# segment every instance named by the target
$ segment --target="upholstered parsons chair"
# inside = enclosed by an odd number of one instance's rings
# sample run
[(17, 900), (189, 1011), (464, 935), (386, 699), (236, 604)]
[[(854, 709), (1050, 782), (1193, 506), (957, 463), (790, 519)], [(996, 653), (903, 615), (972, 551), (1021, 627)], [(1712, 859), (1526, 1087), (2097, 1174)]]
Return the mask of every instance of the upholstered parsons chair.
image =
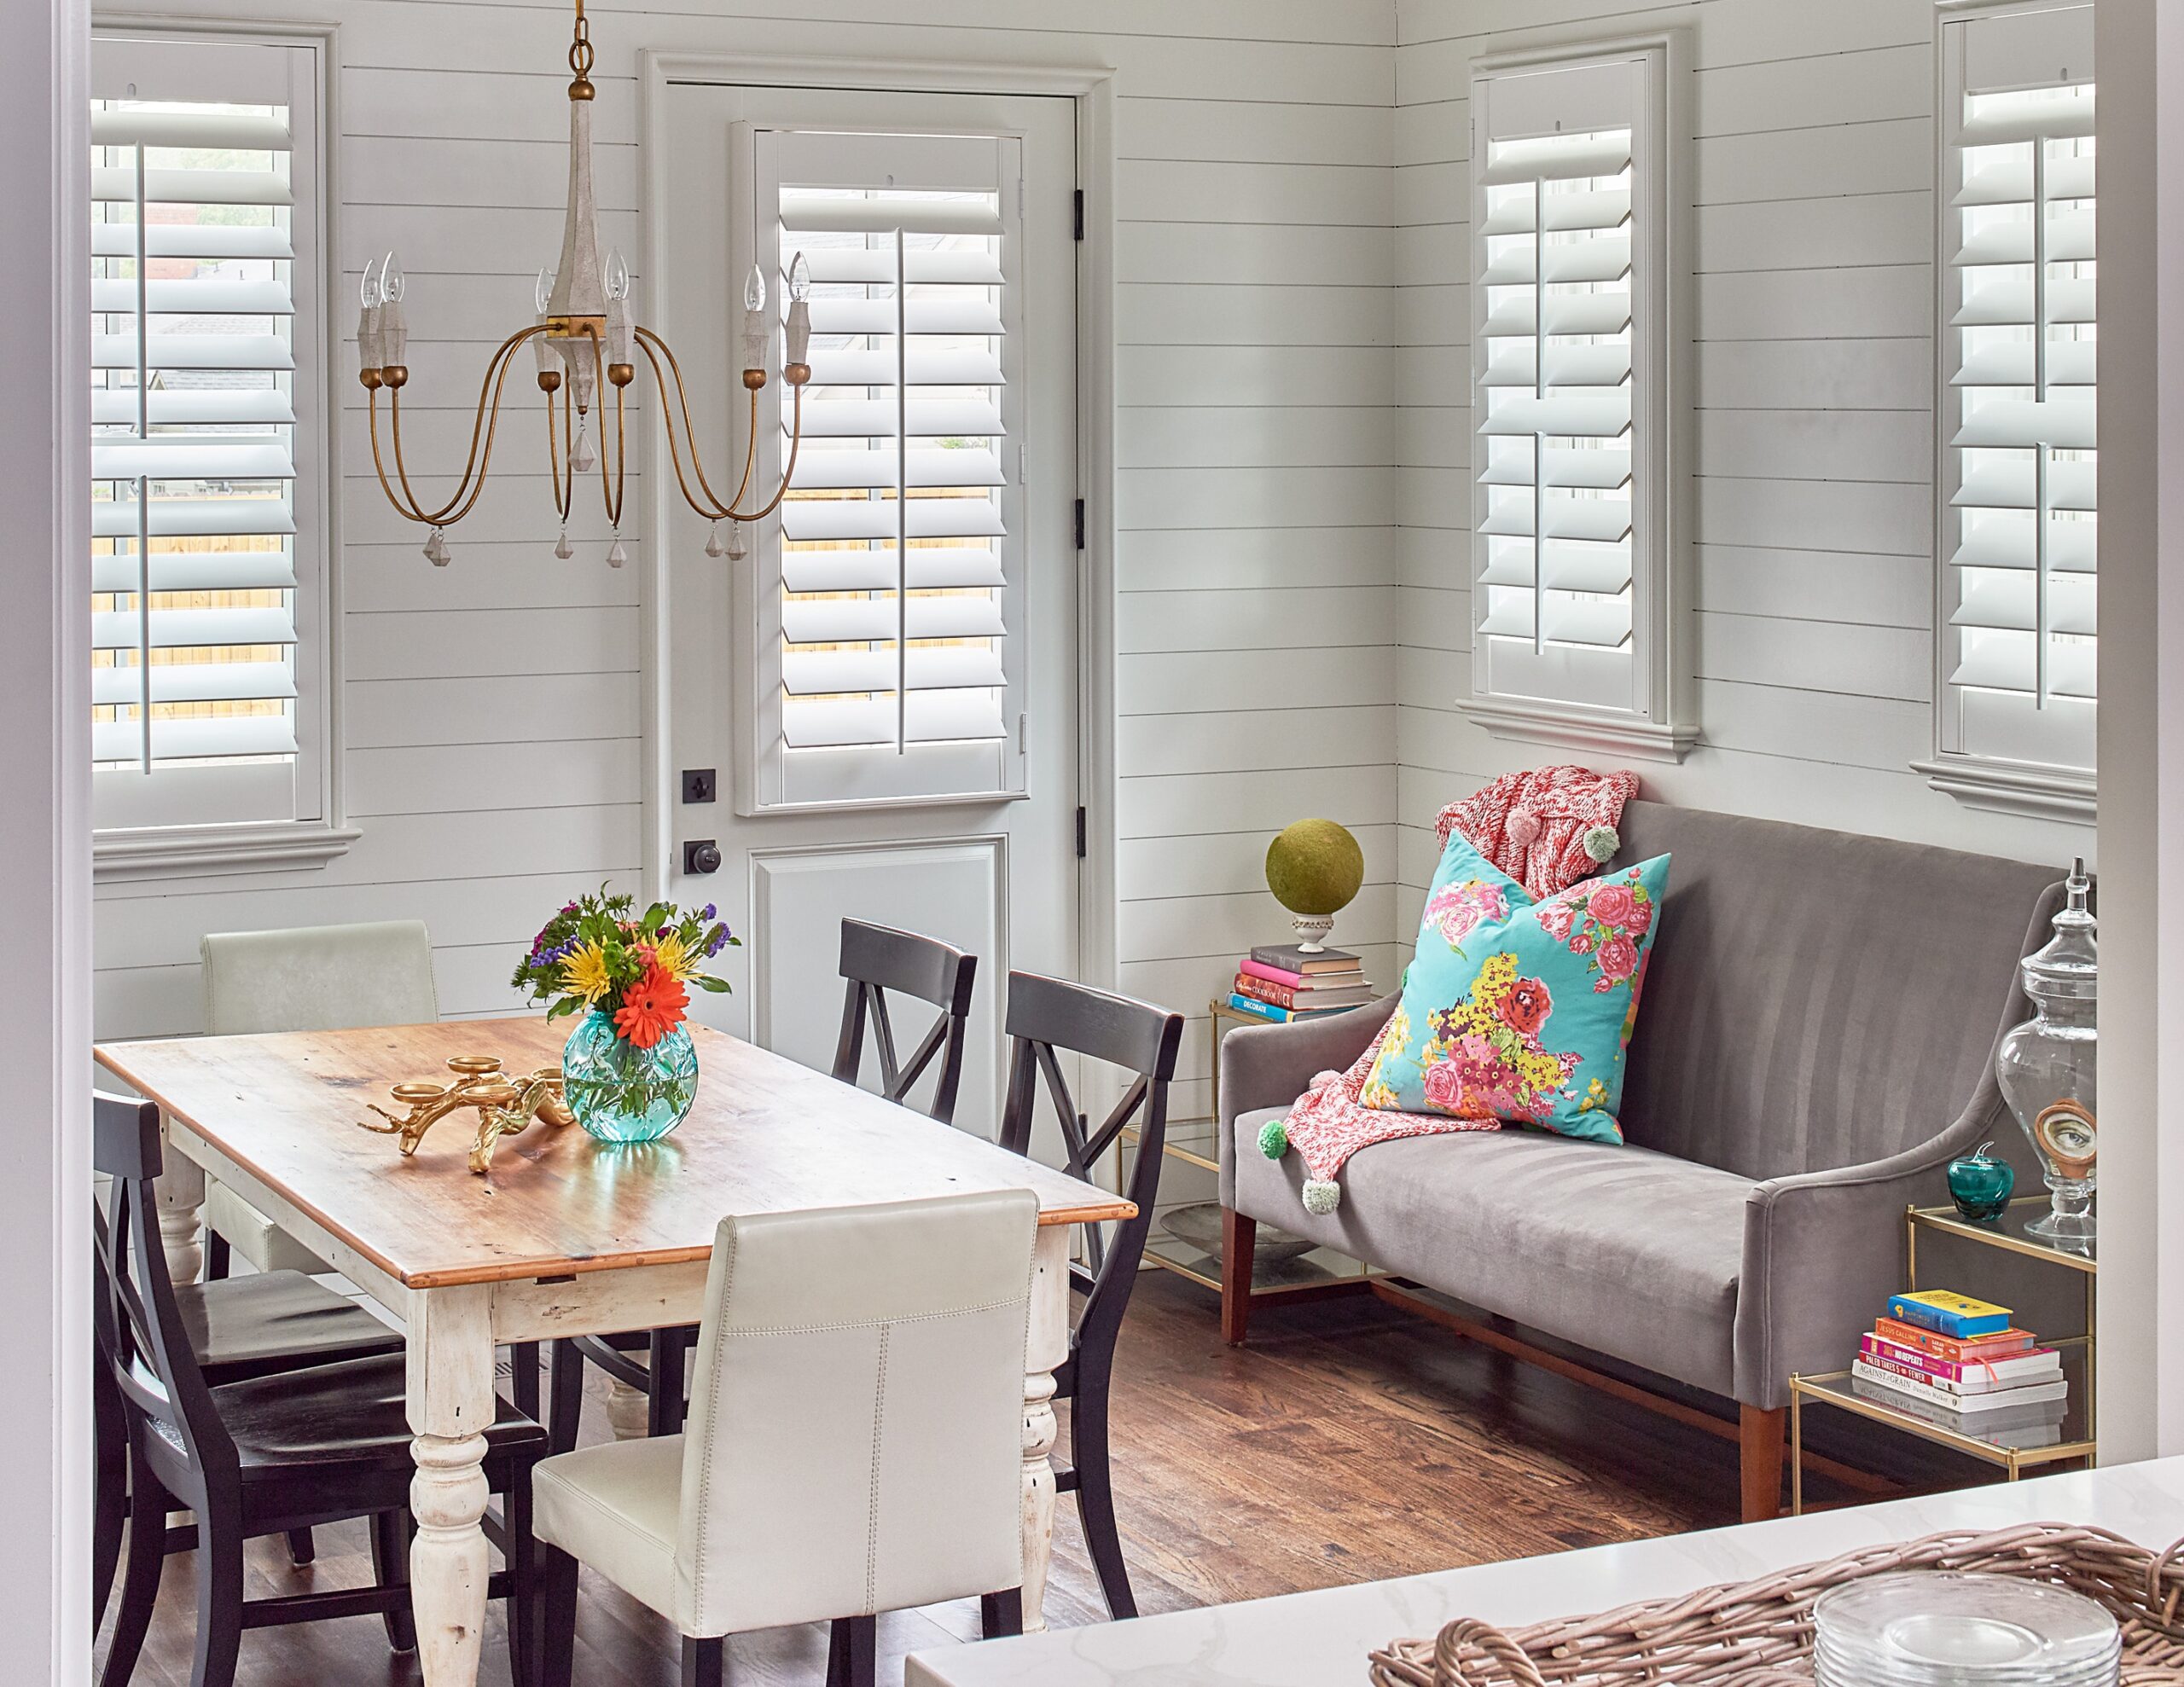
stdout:
[[(206, 1034), (213, 1035), (325, 1030), (430, 1023), (439, 1017), (428, 932), (421, 921), (397, 921), (205, 935), (200, 944)], [(230, 1245), (261, 1270), (292, 1269), (316, 1275), (333, 1269), (224, 1186), (208, 1180), (203, 1215), (213, 1267), (208, 1275), (224, 1275), (224, 1249)]]

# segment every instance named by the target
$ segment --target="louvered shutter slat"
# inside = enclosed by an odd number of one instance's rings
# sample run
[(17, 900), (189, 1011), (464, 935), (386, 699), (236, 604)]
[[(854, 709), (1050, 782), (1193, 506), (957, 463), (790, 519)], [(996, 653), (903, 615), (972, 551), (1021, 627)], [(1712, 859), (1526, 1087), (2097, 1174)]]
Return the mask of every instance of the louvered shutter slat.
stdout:
[[(220, 702), (294, 698), (295, 687), (292, 668), (285, 661), (254, 663), (206, 663), (154, 664), (149, 678), (154, 703)], [(126, 706), (136, 703), (140, 693), (140, 680), (132, 668), (102, 666), (93, 670), (93, 704)]]
[[(2037, 581), (2029, 571), (1990, 572), (1978, 571), (1964, 585), (1959, 606), (1950, 617), (1954, 625), (2030, 632), (2036, 629)], [(2090, 636), (2097, 634), (2094, 580), (2090, 575), (2056, 575), (2048, 581), (2048, 626), (2056, 634)]]
[(280, 439), (167, 435), (144, 441), (94, 438), (91, 478), (100, 479), (146, 476), (157, 479), (251, 480), (293, 478), (294, 469), (288, 443)]
[[(2035, 348), (2029, 341), (2009, 341), (1976, 348), (1966, 355), (1950, 381), (1953, 386), (2032, 386), (2036, 381)], [(2093, 339), (2051, 339), (2046, 349), (2047, 379), (2050, 386), (2092, 386), (2096, 384), (2098, 342)]]
[[(1989, 509), (1966, 511), (1961, 541), (1949, 559), (1955, 564), (1987, 568), (2036, 568), (2038, 517), (2030, 510)], [(2059, 514), (2048, 517), (2047, 560), (2051, 570), (2091, 573), (2096, 570), (2097, 517)]]
[[(278, 225), (154, 223), (145, 229), (146, 254), (151, 258), (253, 258), (282, 259), (294, 256), (288, 230)], [(92, 252), (95, 257), (134, 258), (137, 234), (131, 222), (102, 222), (93, 225)]]
[(2079, 390), (2084, 396), (2041, 402), (2010, 400), (1988, 402), (1969, 415), (1949, 443), (1957, 446), (1984, 449), (2028, 448), (2042, 444), (2062, 449), (2090, 450), (2096, 449), (2096, 404), (2089, 388)]
[[(1964, 470), (1959, 489), (1950, 500), (1953, 507), (1996, 509), (2035, 509), (2039, 478), (2032, 461), (1984, 461)], [(2062, 461), (2051, 463), (2047, 476), (2049, 509), (2089, 512), (2097, 509), (2096, 467), (2090, 462)]]
[[(293, 557), (281, 550), (154, 552), (149, 559), (150, 590), (156, 593), (290, 589), (296, 584)], [(141, 565), (132, 552), (117, 552), (92, 558), (92, 590), (96, 593), (132, 594), (138, 588)]]

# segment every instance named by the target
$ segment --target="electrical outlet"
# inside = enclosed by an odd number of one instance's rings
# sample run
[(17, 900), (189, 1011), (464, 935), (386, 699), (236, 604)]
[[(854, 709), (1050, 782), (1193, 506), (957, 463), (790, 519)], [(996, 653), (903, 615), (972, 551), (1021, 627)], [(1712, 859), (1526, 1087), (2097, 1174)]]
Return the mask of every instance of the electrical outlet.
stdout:
[(684, 770), (682, 774), (682, 801), (686, 803), (712, 803), (717, 799), (716, 770), (711, 768)]

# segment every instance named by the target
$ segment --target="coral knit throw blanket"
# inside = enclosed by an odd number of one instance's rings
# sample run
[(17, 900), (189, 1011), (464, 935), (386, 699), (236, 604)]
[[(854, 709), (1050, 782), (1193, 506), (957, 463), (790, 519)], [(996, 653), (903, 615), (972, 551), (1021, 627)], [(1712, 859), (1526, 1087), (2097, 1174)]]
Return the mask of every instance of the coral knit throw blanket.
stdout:
[[(1599, 775), (1580, 767), (1563, 765), (1502, 775), (1477, 792), (1443, 809), (1437, 820), (1437, 838), (1444, 848), (1452, 830), (1459, 830), (1480, 853), (1541, 900), (1590, 874), (1620, 848), (1616, 829), (1624, 803), (1637, 794), (1638, 777), (1627, 770)], [(1272, 1158), (1293, 1147), (1303, 1157), (1308, 1173), (1302, 1196), (1308, 1211), (1332, 1213), (1339, 1203), (1339, 1171), (1351, 1154), (1374, 1143), (1411, 1137), (1500, 1128), (1497, 1120), (1470, 1120), (1368, 1109), (1359, 1097), (1380, 1048), (1377, 1036), (1346, 1072), (1321, 1071), (1286, 1116), (1263, 1128), (1258, 1146)]]

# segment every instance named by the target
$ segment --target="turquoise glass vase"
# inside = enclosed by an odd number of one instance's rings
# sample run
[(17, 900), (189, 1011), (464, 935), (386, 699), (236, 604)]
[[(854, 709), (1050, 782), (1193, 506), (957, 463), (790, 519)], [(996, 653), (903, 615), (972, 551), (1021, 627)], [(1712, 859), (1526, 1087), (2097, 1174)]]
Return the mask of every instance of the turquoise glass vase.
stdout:
[(647, 1050), (619, 1035), (610, 1015), (595, 1010), (589, 1012), (566, 1041), (562, 1058), (565, 1100), (579, 1124), (595, 1139), (615, 1145), (657, 1141), (672, 1132), (688, 1114), (696, 1096), (699, 1070), (694, 1046), (685, 1028), (677, 1025)]

